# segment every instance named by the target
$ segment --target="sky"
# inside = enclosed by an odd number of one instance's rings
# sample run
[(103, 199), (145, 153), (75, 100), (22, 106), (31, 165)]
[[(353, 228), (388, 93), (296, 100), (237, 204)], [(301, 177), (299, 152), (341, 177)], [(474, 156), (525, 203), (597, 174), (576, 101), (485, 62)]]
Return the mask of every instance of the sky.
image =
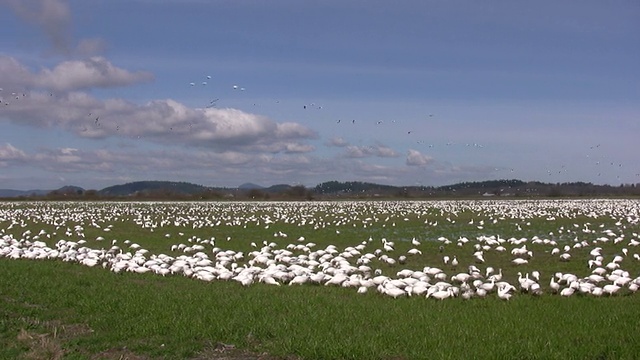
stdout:
[(55, 189), (69, 184), (93, 190), (140, 180), (185, 181), (207, 186), (234, 187), (250, 182), (265, 186), (284, 184), (313, 186), (326, 181), (362, 181), (401, 186), (438, 186), (467, 181), (514, 179), (557, 183), (578, 181), (615, 185), (640, 182), (640, 2), (628, 0), (610, 2), (547, 0), (536, 1), (346, 0), (0, 0), (0, 144), (0, 189)]

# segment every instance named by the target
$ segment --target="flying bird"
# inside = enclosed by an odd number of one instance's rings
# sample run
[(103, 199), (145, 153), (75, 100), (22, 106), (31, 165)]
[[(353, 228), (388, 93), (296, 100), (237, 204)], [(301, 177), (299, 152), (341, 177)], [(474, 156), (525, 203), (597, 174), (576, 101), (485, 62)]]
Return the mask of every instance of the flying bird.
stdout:
[(215, 99), (210, 101), (210, 102), (206, 107), (206, 108), (210, 108), (215, 107), (217, 102), (219, 99), (217, 98)]

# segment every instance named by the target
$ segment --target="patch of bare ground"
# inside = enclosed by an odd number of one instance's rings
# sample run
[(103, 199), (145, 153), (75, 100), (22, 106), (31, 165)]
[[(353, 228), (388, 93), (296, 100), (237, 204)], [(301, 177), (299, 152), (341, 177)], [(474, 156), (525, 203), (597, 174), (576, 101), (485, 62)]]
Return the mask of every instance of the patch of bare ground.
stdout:
[(113, 359), (122, 360), (151, 360), (152, 358), (144, 356), (137, 355), (125, 348), (114, 348), (102, 352), (92, 356), (91, 359), (94, 360), (115, 360)]
[(21, 328), (16, 338), (19, 343), (28, 349), (22, 356), (22, 358), (35, 360), (46, 359), (54, 360), (63, 359), (66, 353), (63, 347), (64, 342), (71, 339), (91, 334), (93, 331), (90, 327), (84, 324), (63, 324), (57, 321), (43, 321), (32, 318), (22, 318), (26, 328), (36, 327), (39, 331), (34, 329), (28, 330)]
[(59, 341), (47, 333), (41, 334), (34, 332), (21, 329), (17, 337), (17, 340), (28, 348), (28, 351), (23, 354), (23, 358), (36, 360), (43, 359), (48, 359), (55, 360), (62, 359), (65, 353), (61, 346)]
[[(81, 337), (90, 335), (94, 332), (87, 324), (64, 324), (57, 320), (49, 321), (43, 321), (35, 318), (23, 317), (19, 319), (25, 325), (19, 332), (16, 339), (19, 344), (27, 349), (22, 355), (21, 359), (34, 360), (57, 360), (64, 359), (68, 352), (64, 347), (65, 342)], [(194, 357), (189, 360), (301, 360), (296, 356), (275, 356), (265, 353), (260, 353), (242, 349), (238, 349), (235, 345), (219, 342), (215, 344), (210, 343)], [(97, 354), (83, 354), (93, 360), (155, 360), (155, 358), (136, 354), (126, 347), (110, 348)]]
[(190, 360), (300, 360), (300, 358), (295, 356), (280, 357), (267, 354), (268, 353), (258, 353), (236, 348), (234, 345), (221, 343), (219, 343), (205, 347), (197, 356)]

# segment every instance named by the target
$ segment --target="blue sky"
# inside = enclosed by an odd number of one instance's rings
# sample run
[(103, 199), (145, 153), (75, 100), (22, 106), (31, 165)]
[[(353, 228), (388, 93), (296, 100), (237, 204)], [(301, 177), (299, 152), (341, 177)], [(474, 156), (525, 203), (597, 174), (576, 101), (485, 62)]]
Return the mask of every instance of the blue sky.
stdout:
[(186, 181), (211, 186), (236, 186), (248, 181), (267, 186), (280, 183), (311, 185), (330, 180), (365, 181), (396, 185), (444, 185), (458, 182), (512, 178), (550, 182), (586, 181), (601, 184), (640, 183), (640, 159), (637, 155), (640, 113), (640, 4), (633, 1), (541, 1), (537, 2), (471, 1), (382, 1), (78, 0), (0, 0), (0, 21), (5, 29), (0, 35), (0, 188), (26, 189), (53, 188), (71, 184), (94, 189), (136, 180)]

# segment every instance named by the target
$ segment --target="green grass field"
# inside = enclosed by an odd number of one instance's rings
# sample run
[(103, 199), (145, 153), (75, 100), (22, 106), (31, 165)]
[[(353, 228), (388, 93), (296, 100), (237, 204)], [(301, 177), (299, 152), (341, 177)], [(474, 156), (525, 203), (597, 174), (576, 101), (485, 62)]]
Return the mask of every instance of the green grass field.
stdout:
[[(266, 203), (0, 203), (0, 236), (25, 241), (45, 241), (51, 248), (60, 240), (86, 240), (85, 247), (108, 250), (114, 241), (125, 252), (132, 252), (123, 242), (137, 243), (149, 251), (146, 258), (163, 253), (175, 257), (186, 253), (171, 250), (170, 246), (214, 239), (204, 250), (213, 257), (212, 248), (244, 252), (244, 258), (235, 262), (238, 269), (247, 266), (251, 253), (272, 242), (281, 250), (290, 244), (316, 243), (315, 250), (334, 245), (340, 250), (364, 244), (363, 253), (382, 249), (382, 238), (395, 243), (393, 251), (384, 253), (396, 258), (415, 247), (423, 254), (408, 256), (406, 263), (390, 266), (376, 258), (368, 265), (393, 278), (402, 269), (442, 268), (449, 278), (473, 265), (484, 271), (488, 266), (503, 270), (504, 280), (518, 286), (518, 273), (541, 272), (542, 296), (515, 292), (508, 302), (491, 293), (485, 298), (436, 300), (417, 295), (395, 299), (371, 289), (364, 295), (351, 288), (321, 285), (275, 286), (258, 283), (245, 287), (236, 281), (202, 281), (180, 275), (139, 274), (125, 271), (116, 274), (100, 266), (88, 267), (69, 261), (0, 258), (0, 358), (7, 359), (234, 359), (268, 358), (347, 359), (636, 359), (640, 351), (636, 338), (640, 330), (640, 297), (624, 287), (617, 295), (597, 297), (578, 294), (567, 298), (552, 293), (548, 280), (557, 272), (587, 276), (592, 272), (587, 265), (590, 251), (599, 245), (606, 263), (625, 249), (628, 253), (619, 264), (633, 278), (640, 276), (640, 262), (632, 256), (640, 251), (629, 243), (638, 238), (640, 202), (624, 200), (570, 201), (490, 201)], [(483, 264), (472, 257), (481, 236), (509, 239), (527, 238), (526, 245), (534, 254), (527, 265), (511, 264), (513, 245), (505, 240), (507, 251), (485, 250)], [(551, 249), (570, 246), (571, 261), (560, 261)], [(443, 262), (444, 255), (459, 259), (456, 267)], [(532, 242), (533, 237), (555, 241), (555, 245)], [(309, 254), (293, 249), (294, 256)], [(419, 246), (412, 245), (413, 237), (421, 242)], [(589, 246), (573, 247), (585, 241)]]

